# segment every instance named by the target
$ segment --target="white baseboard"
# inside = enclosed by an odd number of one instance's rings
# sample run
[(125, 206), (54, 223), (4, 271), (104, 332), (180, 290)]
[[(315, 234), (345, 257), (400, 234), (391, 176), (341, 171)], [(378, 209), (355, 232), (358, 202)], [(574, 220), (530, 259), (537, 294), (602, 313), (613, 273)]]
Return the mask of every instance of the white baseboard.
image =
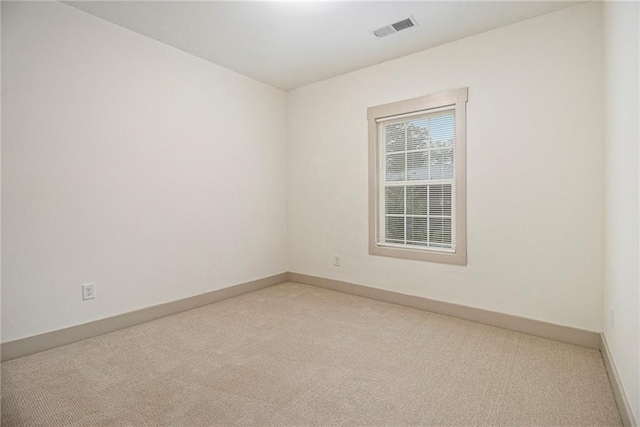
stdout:
[(605, 337), (604, 334), (601, 334), (601, 344), (600, 348), (605, 366), (607, 371), (618, 409), (624, 426), (627, 427), (636, 427), (637, 423), (635, 419), (621, 381)]
[(288, 272), (236, 285), (199, 295), (130, 312), (99, 320), (8, 342), (1, 344), (1, 360), (5, 361), (35, 353), (51, 349), (78, 341), (94, 337), (174, 314), (206, 305), (284, 282), (288, 279)]
[(378, 300), (450, 316), (537, 336), (567, 343), (596, 349), (600, 349), (600, 333), (541, 321), (472, 307), (443, 302), (360, 285), (314, 276), (289, 272), (289, 281), (321, 287)]
[(287, 281), (291, 281), (325, 288), (387, 302), (455, 317), (564, 342), (596, 349), (601, 349), (601, 339), (599, 333), (486, 310), (439, 301), (315, 276), (290, 272), (276, 275), (203, 294), (83, 324), (9, 342), (3, 343), (1, 349), (3, 361), (23, 356), (129, 327), (138, 324), (219, 301)]

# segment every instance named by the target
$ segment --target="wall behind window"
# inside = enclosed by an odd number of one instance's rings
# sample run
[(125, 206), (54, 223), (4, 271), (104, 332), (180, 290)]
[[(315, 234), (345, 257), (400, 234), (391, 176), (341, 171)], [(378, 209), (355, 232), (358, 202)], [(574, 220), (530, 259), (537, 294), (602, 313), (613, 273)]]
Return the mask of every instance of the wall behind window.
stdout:
[[(600, 4), (587, 3), (297, 89), (289, 94), (289, 247), (290, 271), (315, 275), (587, 329), (600, 332), (602, 324), (603, 256), (602, 34)], [(367, 249), (367, 107), (469, 86), (467, 132), (468, 181), (468, 266), (464, 267), (370, 256)], [(341, 255), (341, 267), (333, 267), (333, 254)], [(392, 37), (403, 38), (403, 32), (377, 42), (392, 43)]]
[[(57, 2), (2, 3), (2, 108), (2, 188), (3, 204), (2, 339), (8, 341), (218, 289), (286, 271), (286, 94), (282, 92)], [(81, 284), (96, 282), (97, 300), (81, 302)]]

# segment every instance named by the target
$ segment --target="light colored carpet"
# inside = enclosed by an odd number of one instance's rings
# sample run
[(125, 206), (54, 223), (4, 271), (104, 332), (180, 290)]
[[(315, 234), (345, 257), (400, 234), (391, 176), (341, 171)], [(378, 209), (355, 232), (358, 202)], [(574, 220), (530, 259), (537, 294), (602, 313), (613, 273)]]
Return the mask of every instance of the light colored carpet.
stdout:
[(304, 285), (286, 283), (138, 326), (2, 364), (2, 426), (33, 425), (59, 426), (148, 425), (412, 425), (621, 425), (600, 352), (444, 316)]

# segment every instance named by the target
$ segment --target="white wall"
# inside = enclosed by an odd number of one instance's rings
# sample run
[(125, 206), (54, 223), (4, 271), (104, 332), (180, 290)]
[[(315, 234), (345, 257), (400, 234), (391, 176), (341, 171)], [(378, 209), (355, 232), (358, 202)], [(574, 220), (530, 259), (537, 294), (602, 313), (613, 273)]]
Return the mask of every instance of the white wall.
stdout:
[[(8, 341), (202, 293), (286, 271), (286, 93), (245, 77), (56, 2), (2, 3), (2, 28), (2, 191), (3, 203), (2, 340)], [(96, 282), (97, 300), (81, 302), (81, 283)]]
[[(288, 270), (368, 285), (598, 331), (602, 329), (603, 257), (602, 42), (600, 4), (588, 3), (294, 90), (289, 95), (289, 147), (287, 151), (287, 94), (103, 21), (60, 3), (24, 3), (2, 3), (3, 145), (3, 342), (205, 292)], [(468, 85), (468, 267), (459, 267), (369, 256), (367, 249), (367, 180), (366, 107)], [(80, 284), (97, 282), (98, 299), (80, 302)], [(287, 266), (287, 184), (289, 197), (289, 262)], [(342, 255), (342, 267), (332, 267), (332, 254)]]
[[(289, 96), (289, 255), (291, 271), (325, 277), (592, 330), (602, 330), (603, 257), (603, 166), (601, 5), (590, 2), (297, 89)], [(468, 183), (468, 266), (463, 267), (370, 256), (367, 247), (367, 132), (366, 111), (368, 107), (465, 86), (469, 87), (467, 131)], [(332, 266), (332, 254), (342, 255), (342, 267)]]
[[(639, 3), (605, 2), (603, 12), (605, 107), (605, 284), (604, 302), (605, 312), (604, 332), (624, 388), (636, 418), (640, 422), (640, 374), (638, 366), (640, 362), (640, 327), (639, 222), (640, 214), (638, 193), (640, 189), (638, 169), (639, 154), (639, 74)], [(610, 309), (616, 311), (612, 320)]]
[[(2, 306), (1, 299), (1, 293), (2, 261), (2, 241), (1, 239), (2, 231), (0, 226), (0, 342), (2, 342), (1, 323), (2, 316), (1, 313), (2, 312), (1, 307)], [(0, 145), (1, 147), (2, 136), (2, 119), (1, 121), (2, 113), (2, 102), (0, 102)], [(2, 9), (0, 6), (0, 47), (2, 44), (2, 33), (1, 29), (2, 15)], [(2, 181), (0, 172), (0, 225), (1, 223), (1, 206), (2, 202), (1, 191), (1, 183)], [(1, 58), (2, 56), (0, 53), (0, 83), (2, 80), (2, 62)], [(1, 164), (1, 148), (0, 150), (0, 166)], [(1, 417), (1, 404), (0, 406), (0, 419)], [(1, 94), (1, 87), (0, 92)], [(0, 171), (1, 173), (1, 166)], [(1, 353), (0, 358), (1, 360)]]

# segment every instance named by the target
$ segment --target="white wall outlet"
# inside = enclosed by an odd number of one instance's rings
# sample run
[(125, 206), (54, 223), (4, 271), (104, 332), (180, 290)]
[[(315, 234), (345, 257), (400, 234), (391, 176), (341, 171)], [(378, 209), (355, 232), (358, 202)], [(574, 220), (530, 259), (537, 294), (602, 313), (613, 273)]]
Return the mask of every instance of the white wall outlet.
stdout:
[(87, 284), (83, 284), (82, 287), (82, 299), (84, 300), (88, 300), (95, 299), (96, 295), (95, 290), (95, 283), (91, 283)]
[(615, 311), (613, 307), (610, 307), (610, 313), (609, 317), (610, 329), (613, 330), (615, 326)]
[(338, 266), (338, 268), (341, 264), (339, 263), (341, 262), (340, 257), (339, 255), (334, 255), (333, 260), (334, 266)]

